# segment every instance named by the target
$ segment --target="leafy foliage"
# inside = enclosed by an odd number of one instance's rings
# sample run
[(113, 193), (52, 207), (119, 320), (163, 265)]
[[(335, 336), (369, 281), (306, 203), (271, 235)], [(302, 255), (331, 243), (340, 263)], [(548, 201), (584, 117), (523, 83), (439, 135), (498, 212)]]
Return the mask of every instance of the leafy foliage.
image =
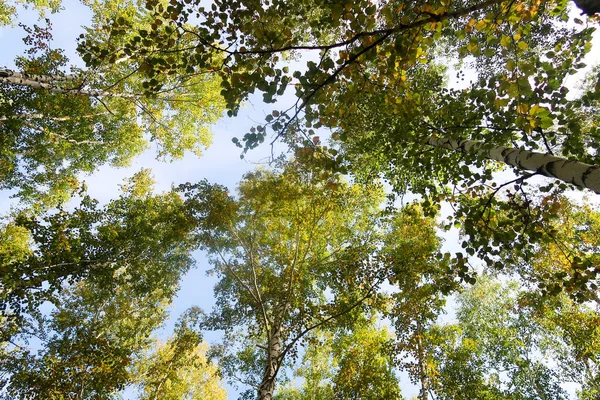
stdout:
[(132, 380), (130, 369), (133, 357), (151, 344), (151, 332), (161, 325), (166, 316), (165, 304), (170, 300), (169, 294), (159, 289), (142, 295), (135, 293), (133, 285), (115, 284), (109, 286), (80, 283), (56, 297), (58, 305), (47, 317), (40, 316), (37, 324), (18, 336), (27, 342), (32, 336), (41, 338), (41, 349), (36, 353), (18, 345), (5, 353), (2, 358), (2, 369), (9, 375), (5, 398), (38, 398), (42, 392), (47, 399), (63, 399), (67, 398), (90, 399), (118, 398), (116, 393)]
[[(181, 277), (194, 263), (190, 256), (192, 245), (188, 235), (194, 227), (194, 222), (185, 210), (183, 202), (178, 195), (173, 192), (156, 195), (151, 194), (149, 171), (143, 170), (125, 185), (121, 197), (104, 207), (99, 207), (97, 202), (88, 196), (83, 197), (81, 204), (70, 212), (61, 210), (38, 217), (24, 213), (19, 214), (14, 221), (2, 229), (19, 232), (2, 253), (0, 303), (3, 317), (22, 325), (28, 314), (35, 315), (39, 307), (48, 301), (59, 307), (61, 300), (55, 296), (66, 286), (70, 286), (84, 280), (92, 285), (117, 288), (121, 285), (131, 285), (133, 293), (144, 296), (160, 289), (167, 298), (173, 297)], [(3, 341), (10, 336), (12, 321), (3, 333)], [(24, 247), (23, 238), (27, 239), (27, 247)], [(16, 258), (14, 248), (18, 249)]]
[(191, 399), (223, 400), (227, 398), (225, 389), (220, 385), (220, 380), (216, 366), (207, 360), (206, 354), (208, 349), (207, 343), (202, 342), (202, 337), (194, 328), (198, 321), (199, 314), (197, 309), (192, 309), (179, 320), (172, 338), (167, 342), (156, 346), (136, 363), (135, 372), (141, 391), (140, 400), (161, 398), (170, 400)]
[[(80, 187), (79, 174), (94, 172), (99, 166), (108, 163), (114, 166), (128, 165), (132, 158), (147, 148), (150, 141), (157, 143), (159, 158), (180, 158), (187, 150), (199, 154), (211, 141), (209, 128), (222, 114), (222, 102), (218, 92), (219, 80), (208, 74), (191, 74), (165, 77), (161, 82), (161, 92), (150, 92), (139, 77), (144, 63), (124, 58), (117, 60), (101, 56), (90, 70), (72, 69), (67, 73), (68, 60), (61, 51), (52, 49), (50, 27), (27, 28), (26, 44), (31, 46), (26, 55), (17, 59), (18, 71), (0, 70), (0, 129), (2, 133), (0, 141), (0, 188), (17, 189), (17, 196), (52, 207), (67, 199)], [(135, 4), (108, 3), (93, 4), (97, 20), (114, 17), (111, 13), (120, 13), (119, 20), (126, 18), (131, 27), (139, 28), (149, 24), (147, 16), (137, 14)], [(95, 23), (89, 30), (90, 40), (109, 40)]]
[(316, 167), (293, 161), (275, 172), (261, 170), (248, 174), (238, 186), (238, 199), (229, 196), (225, 188), (203, 182), (180, 187), (199, 222), (198, 241), (208, 252), (216, 274), (221, 278), (215, 289), (216, 307), (203, 324), (206, 329), (224, 329), (228, 344), (221, 347), (221, 360), (226, 374), (258, 389), (260, 397), (272, 395), (276, 376), (283, 363), (296, 354), (298, 345), (309, 332), (325, 324), (349, 324), (358, 312), (369, 304), (376, 288), (385, 276), (385, 262), (369, 258), (378, 240), (376, 228), (377, 207), (382, 200), (381, 188), (374, 186), (367, 189), (345, 183), (342, 178)]
[(317, 333), (309, 342), (300, 368), (294, 373), (305, 380), (299, 389), (291, 385), (278, 392), (274, 399), (279, 400), (338, 399), (402, 399), (398, 379), (395, 373), (391, 349), (392, 336), (387, 329), (375, 326), (373, 319), (359, 320), (351, 330), (338, 330), (333, 334), (326, 332)]
[[(569, 21), (567, 1), (513, 0), (352, 1), (294, 0), (216, 0), (208, 6), (198, 0), (85, 0), (95, 15), (77, 47), (87, 69), (69, 68), (65, 54), (50, 47), (50, 26), (26, 28), (28, 52), (16, 60), (17, 70), (0, 69), (0, 188), (13, 190), (34, 207), (6, 219), (0, 227), (1, 380), (6, 398), (115, 398), (126, 385), (137, 384), (142, 399), (224, 398), (218, 374), (251, 387), (242, 397), (268, 399), (402, 398), (394, 369), (404, 369), (420, 387), (419, 399), (566, 399), (562, 383), (569, 381), (580, 384), (580, 399), (598, 398), (598, 312), (584, 303), (598, 300), (598, 211), (588, 206), (576, 207), (564, 192), (573, 185), (600, 192), (598, 104), (600, 89), (597, 67), (576, 93), (568, 81), (585, 69), (584, 58), (592, 49), (596, 6), (582, 0), (575, 2), (587, 16)], [(122, 167), (154, 141), (160, 158), (179, 158), (188, 150), (198, 154), (211, 142), (208, 128), (225, 110), (233, 117), (251, 94), (259, 91), (268, 104), (293, 91), (297, 101), (290, 109), (274, 111), (234, 143), (248, 152), (272, 134), (295, 150), (295, 158), (270, 170), (257, 170), (244, 176), (234, 197), (225, 187), (203, 181), (161, 194), (152, 194), (150, 173), (142, 172), (123, 187), (122, 196), (103, 207), (86, 195), (79, 177), (106, 163)], [(219, 282), (215, 288), (216, 306), (208, 316), (193, 308), (177, 325), (174, 337), (154, 348), (151, 333), (161, 324), (182, 276), (193, 264), (190, 252), (199, 247), (207, 253)], [(445, 228), (460, 227), (464, 252), (442, 254), (436, 218), (445, 201), (454, 208)], [(382, 177), (396, 195), (415, 194), (420, 201), (395, 212), (382, 213)], [(484, 275), (476, 283), (475, 255), (489, 268), (520, 278), (519, 284), (494, 282)], [(302, 387), (276, 387), (302, 354)], [(450, 294), (460, 291), (456, 324), (439, 324)], [(224, 330), (223, 343), (208, 350), (199, 330)], [(39, 213), (62, 203), (81, 190), (81, 205)], [(373, 323), (380, 314), (390, 319), (396, 337)], [(9, 23), (14, 10), (0, 1), (0, 24)], [(537, 186), (528, 184), (535, 175), (557, 178)], [(332, 131), (330, 143), (321, 143), (321, 127)], [(36, 354), (26, 345), (33, 337), (41, 343)], [(498, 172), (517, 175), (500, 184)], [(35, 7), (56, 7), (56, 3), (34, 2)], [(463, 83), (465, 67), (474, 78)], [(353, 174), (351, 184), (341, 174)], [(207, 359), (218, 360), (220, 371)]]
[[(597, 318), (597, 314), (585, 306), (577, 305), (564, 296), (551, 299), (540, 298), (538, 294), (519, 290), (515, 281), (504, 284), (486, 277), (458, 297), (457, 324), (430, 327), (423, 338), (426, 344), (427, 380), (430, 389), (438, 398), (456, 399), (469, 398), (488, 399), (507, 398), (514, 399), (569, 398), (560, 384), (569, 381), (580, 383), (583, 388), (579, 398), (587, 398), (597, 390), (597, 361), (591, 353), (578, 360), (576, 339), (585, 336), (586, 346), (595, 346), (596, 329), (586, 323), (578, 326), (569, 324), (574, 320), (563, 313), (568, 309), (573, 313), (573, 317), (581, 322)], [(557, 327), (570, 325), (569, 331)], [(555, 313), (561, 314), (565, 319), (561, 321)], [(553, 360), (562, 360), (558, 366)]]
[[(202, 71), (218, 70), (222, 79), (222, 92), (230, 115), (236, 115), (241, 101), (255, 91), (263, 92), (264, 102), (275, 102), (293, 83), (297, 100), (291, 109), (274, 111), (236, 143), (246, 151), (261, 144), (271, 131), (279, 138), (325, 154), (334, 171), (349, 171), (367, 181), (384, 176), (400, 196), (408, 191), (423, 196), (425, 207), (439, 208), (440, 201), (449, 201), (460, 208), (453, 222), (483, 214), (487, 208), (503, 207), (494, 199), (499, 190), (493, 182), (494, 172), (511, 166), (519, 184), (534, 175), (550, 176), (598, 191), (597, 180), (598, 129), (597, 124), (598, 80), (595, 74), (581, 92), (573, 96), (567, 86), (568, 79), (584, 68), (583, 57), (590, 52), (594, 27), (579, 19), (569, 24), (567, 1), (432, 1), (425, 4), (400, 1), (373, 3), (368, 0), (336, 3), (317, 1), (237, 1), (219, 0), (208, 8), (195, 1), (165, 5), (150, 1), (146, 5), (157, 19), (152, 29), (143, 31), (149, 42), (130, 40), (126, 44), (89, 50), (93, 54), (104, 52), (114, 58), (126, 53), (135, 58), (151, 53), (162, 61), (146, 71), (148, 83), (165, 71), (173, 72), (193, 68)], [(463, 88), (449, 81), (447, 64), (474, 66), (472, 82)], [(334, 131), (335, 148), (321, 147), (317, 129), (325, 127)], [(315, 57), (308, 56), (304, 67), (292, 72), (289, 59), (310, 51)], [(528, 223), (521, 218), (524, 236), (535, 238)], [(173, 50), (182, 57), (175, 63), (165, 62)], [(555, 181), (546, 188), (562, 190), (563, 184)], [(463, 274), (468, 282), (473, 280), (472, 274)], [(456, 78), (463, 79), (464, 71), (460, 69)], [(484, 250), (466, 246), (468, 252)], [(128, 37), (116, 30), (119, 39)]]
[(495, 269), (519, 275), (526, 283), (539, 285), (543, 294), (555, 295), (564, 290), (579, 302), (590, 300), (598, 301), (597, 291), (599, 283), (598, 248), (597, 238), (598, 224), (598, 211), (589, 206), (578, 207), (566, 198), (550, 194), (539, 199), (524, 196), (519, 193), (513, 193), (505, 201), (495, 200), (494, 207), (484, 208), (482, 214), (476, 215), (460, 213), (466, 217), (464, 226), (465, 240), (463, 244), (472, 255), (476, 253)]
[(2, 0), (0, 3), (0, 26), (4, 26), (14, 24), (14, 19), (17, 15), (17, 7), (20, 6), (27, 8), (31, 7), (39, 12), (40, 16), (44, 16), (47, 11), (56, 12), (60, 9), (61, 0), (22, 0), (10, 1)]

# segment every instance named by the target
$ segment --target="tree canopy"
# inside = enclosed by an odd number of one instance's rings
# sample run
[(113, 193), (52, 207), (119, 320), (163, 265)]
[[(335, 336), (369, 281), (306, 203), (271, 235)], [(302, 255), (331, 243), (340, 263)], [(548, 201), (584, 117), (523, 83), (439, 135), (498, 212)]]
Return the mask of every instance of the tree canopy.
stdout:
[[(163, 60), (174, 52), (183, 56), (177, 63), (156, 62), (156, 66), (145, 71), (148, 84), (158, 75), (187, 68), (218, 72), (229, 115), (236, 115), (243, 100), (256, 91), (261, 92), (266, 103), (276, 102), (293, 85), (297, 100), (291, 108), (273, 111), (264, 121), (234, 142), (247, 151), (259, 145), (271, 134), (297, 148), (309, 148), (325, 154), (333, 171), (349, 172), (366, 181), (383, 177), (399, 196), (409, 192), (424, 197), (426, 208), (439, 208), (441, 202), (449, 202), (457, 211), (453, 217), (455, 223), (466, 221), (466, 233), (483, 229), (478, 222), (486, 213), (521, 208), (532, 214), (533, 197), (545, 192), (556, 196), (571, 186), (600, 191), (597, 143), (598, 77), (596, 69), (578, 93), (569, 89), (568, 79), (585, 68), (584, 58), (591, 50), (596, 17), (569, 19), (567, 1), (435, 1), (424, 3), (396, 1), (373, 3), (368, 0), (336, 3), (300, 0), (292, 2), (266, 1), (215, 1), (209, 8), (195, 1), (167, 6), (150, 1), (145, 5), (157, 17), (152, 30), (140, 30), (137, 35), (150, 37), (151, 48), (141, 40), (132, 39), (121, 46), (86, 47), (84, 55), (93, 60), (107, 54), (116, 59), (126, 54), (134, 59), (145, 59), (148, 54)], [(514, 234), (527, 239), (526, 246), (537, 246), (534, 224), (521, 213), (512, 213), (510, 223), (522, 228)], [(496, 182), (497, 171), (511, 170), (517, 177), (510, 182)], [(319, 128), (331, 129), (333, 141), (328, 147), (320, 142)], [(541, 188), (533, 188), (526, 182), (535, 176), (551, 177)], [(469, 252), (488, 251), (478, 242), (463, 247)], [(471, 76), (463, 88), (454, 81), (464, 79), (465, 65)], [(592, 279), (598, 279), (594, 267), (585, 269)], [(449, 76), (449, 66), (455, 66), (457, 79)], [(479, 254), (491, 267), (493, 259)], [(298, 58), (292, 69), (288, 59)]]
[[(2, 132), (0, 142), (0, 188), (15, 190), (17, 196), (39, 206), (52, 207), (69, 199), (81, 186), (81, 173), (91, 173), (104, 164), (126, 166), (153, 142), (157, 148), (157, 157), (168, 160), (182, 157), (187, 150), (199, 155), (211, 142), (210, 127), (223, 113), (223, 102), (218, 93), (219, 77), (207, 72), (199, 73), (192, 68), (185, 73), (165, 74), (152, 81), (154, 91), (149, 91), (149, 83), (141, 79), (149, 61), (132, 60), (125, 56), (117, 59), (103, 55), (93, 60), (83, 57), (92, 67), (85, 69), (69, 66), (69, 61), (61, 50), (53, 48), (51, 26), (47, 19), (47, 26), (26, 27), (27, 36), (23, 39), (28, 47), (25, 55), (15, 59), (16, 69), (0, 69), (0, 119)], [(103, 29), (106, 18), (115, 18), (131, 25), (120, 27), (124, 31), (141, 29), (151, 24), (151, 14), (140, 12), (136, 4), (124, 1), (109, 2), (89, 2), (95, 17), (87, 31), (87, 43), (112, 41), (113, 32)], [(116, 21), (112, 29), (119, 26)]]
[[(30, 399), (115, 399), (130, 395), (142, 399), (222, 399), (238, 395), (246, 399), (402, 399), (414, 393), (417, 399), (596, 399), (600, 395), (599, 358), (600, 215), (597, 204), (600, 187), (600, 65), (587, 65), (595, 51), (600, 3), (588, 0), (436, 0), (425, 1), (317, 0), (84, 0), (91, 17), (77, 41), (76, 59), (69, 61), (61, 44), (53, 41), (52, 13), (61, 9), (60, 1), (0, 1), (0, 26), (11, 25), (24, 31), (24, 54), (0, 70), (0, 189), (18, 200), (0, 219), (0, 397)], [(211, 128), (221, 117), (235, 118), (261, 98), (267, 114), (255, 111), (249, 131), (232, 130), (231, 151), (245, 158), (266, 141), (272, 145), (270, 162), (245, 174), (234, 189), (198, 176), (158, 193), (148, 168), (138, 172), (105, 204), (91, 197), (83, 179), (105, 165), (124, 167), (151, 146), (165, 162), (210, 150)], [(213, 305), (198, 304), (169, 321), (170, 309), (196, 263), (215, 279)], [(47, 18), (32, 26), (17, 25), (22, 5)], [(285, 154), (275, 154), (275, 141), (286, 146)]]
[(348, 184), (340, 177), (316, 167), (293, 161), (275, 172), (259, 170), (246, 176), (238, 186), (239, 198), (231, 198), (225, 188), (204, 183), (180, 186), (200, 226), (197, 235), (199, 244), (208, 251), (213, 271), (221, 279), (215, 288), (216, 306), (204, 323), (206, 328), (224, 330), (227, 344), (222, 347), (220, 356), (227, 374), (255, 388), (259, 399), (272, 399), (277, 376), (285, 363), (297, 354), (298, 346), (310, 332), (325, 324), (345, 324), (370, 303), (385, 276), (385, 262), (370, 258), (378, 243), (377, 222), (378, 207), (384, 196), (378, 185), (368, 188)]

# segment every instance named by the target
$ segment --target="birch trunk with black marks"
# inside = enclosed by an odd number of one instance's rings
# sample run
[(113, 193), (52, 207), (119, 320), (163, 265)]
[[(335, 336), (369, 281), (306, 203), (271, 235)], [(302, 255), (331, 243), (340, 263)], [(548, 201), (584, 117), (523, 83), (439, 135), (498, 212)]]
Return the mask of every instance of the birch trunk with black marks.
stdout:
[(466, 153), (474, 153), (491, 160), (495, 160), (523, 170), (532, 171), (544, 176), (551, 177), (582, 188), (586, 188), (600, 194), (600, 166), (590, 164), (542, 153), (500, 146), (492, 146), (482, 142), (470, 140), (458, 140), (434, 136), (427, 138), (427, 144), (436, 147)]
[(422, 341), (423, 335), (423, 331), (421, 321), (417, 319), (417, 341), (418, 363), (418, 369), (419, 377), (421, 385), (421, 390), (419, 396), (419, 400), (428, 400), (428, 388), (426, 372), (425, 359), (425, 354)]
[(0, 78), (4, 78), (3, 81), (13, 83), (19, 84), (19, 82), (28, 82), (47, 83), (68, 82), (72, 82), (77, 80), (77, 75), (60, 75), (54, 74), (38, 75), (23, 73), (16, 71), (4, 68), (0, 70)]
[(84, 89), (81, 85), (77, 85), (76, 77), (72, 76), (50, 75), (30, 75), (7, 69), (0, 69), (0, 83), (10, 84), (29, 87), (38, 90), (46, 90), (54, 93), (93, 97), (114, 97), (132, 99), (137, 99), (143, 96), (139, 94), (112, 92), (97, 90)]
[(263, 376), (260, 386), (258, 388), (258, 400), (272, 400), (274, 393), (276, 377), (282, 362), (282, 348), (280, 327), (278, 327), (271, 330), (268, 340), (266, 360)]

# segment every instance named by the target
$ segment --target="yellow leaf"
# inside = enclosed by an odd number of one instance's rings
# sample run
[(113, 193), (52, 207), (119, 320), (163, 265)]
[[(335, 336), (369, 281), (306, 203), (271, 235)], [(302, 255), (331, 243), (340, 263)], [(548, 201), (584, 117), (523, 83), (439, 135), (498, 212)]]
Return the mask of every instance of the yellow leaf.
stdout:
[(526, 114), (529, 110), (529, 105), (525, 103), (520, 103), (517, 108), (518, 112), (522, 114)]

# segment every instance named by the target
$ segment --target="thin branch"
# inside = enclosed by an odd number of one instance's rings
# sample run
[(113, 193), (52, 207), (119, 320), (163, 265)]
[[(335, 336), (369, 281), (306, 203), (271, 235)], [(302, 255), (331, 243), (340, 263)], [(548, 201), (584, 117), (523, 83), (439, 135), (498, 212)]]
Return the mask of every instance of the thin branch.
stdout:
[(19, 349), (23, 351), (28, 351), (30, 350), (14, 342), (10, 339), (6, 339), (6, 341), (14, 346)]
[[(490, 0), (462, 9), (434, 15), (430, 14), (426, 18), (420, 19), (408, 24), (401, 24), (393, 28), (373, 31), (365, 34), (361, 32), (349, 40), (356, 40), (362, 36), (381, 36), (372, 43), (353, 54), (340, 66), (335, 70), (322, 82), (309, 92), (307, 96), (303, 98), (299, 98), (296, 103), (297, 109), (295, 114), (282, 128), (271, 143), (272, 144), (284, 135), (291, 122), (297, 118), (300, 111), (304, 109), (312, 98), (324, 87), (336, 80), (340, 73), (351, 64), (357, 61), (360, 57), (385, 41), (390, 37), (395, 34), (415, 28), (420, 28), (429, 23), (438, 21), (445, 19), (463, 16), (501, 2), (503, 0)], [(284, 49), (291, 50), (307, 50), (316, 49), (327, 50), (342, 45), (351, 44), (345, 41), (334, 45), (324, 46), (310, 46), (307, 48), (299, 45), (295, 49), (290, 46)], [(284, 50), (260, 50), (260, 52), (271, 53)]]
[(367, 298), (371, 297), (375, 288), (381, 283), (382, 279), (380, 279), (370, 287), (366, 294), (351, 306), (322, 320), (315, 324), (311, 326), (306, 328), (295, 337), (285, 348), (282, 352), (280, 356), (282, 360), (286, 355), (296, 343), (299, 340), (303, 337), (309, 332), (321, 326), (334, 319), (346, 314), (354, 309), (363, 303)]
[(42, 133), (52, 137), (56, 137), (61, 139), (67, 142), (72, 143), (77, 145), (88, 144), (96, 144), (100, 145), (107, 143), (105, 142), (93, 140), (78, 140), (72, 139), (66, 136), (52, 132), (43, 127), (39, 127), (34, 125), (27, 121), (23, 121), (23, 124), (31, 129), (35, 130)]
[(231, 232), (234, 236), (242, 248), (243, 248), (247, 258), (249, 256), (253, 277), (253, 282), (256, 292), (256, 300), (261, 311), (265, 326), (266, 333), (270, 338), (270, 331), (271, 322), (267, 315), (263, 300), (258, 286), (256, 270), (254, 264), (254, 260), (252, 248), (252, 242), (250, 245), (250, 250), (248, 250), (246, 246), (236, 230), (232, 222), (231, 225)]
[[(496, 194), (503, 188), (509, 185), (517, 182), (521, 183), (525, 180), (537, 175), (537, 173), (526, 173), (525, 175), (504, 183), (498, 186), (490, 195), (483, 209), (480, 214), (479, 219), (482, 219), (486, 209), (488, 208)], [(489, 218), (485, 225), (489, 227), (487, 222), (489, 222)]]
[(216, 252), (219, 256), (223, 262), (223, 266), (231, 273), (238, 282), (251, 296), (254, 301), (258, 304), (260, 304), (260, 303), (258, 299), (251, 289), (238, 275), (235, 271), (229, 264), (228, 262), (218, 248), (219, 247), (213, 246), (216, 250)]

